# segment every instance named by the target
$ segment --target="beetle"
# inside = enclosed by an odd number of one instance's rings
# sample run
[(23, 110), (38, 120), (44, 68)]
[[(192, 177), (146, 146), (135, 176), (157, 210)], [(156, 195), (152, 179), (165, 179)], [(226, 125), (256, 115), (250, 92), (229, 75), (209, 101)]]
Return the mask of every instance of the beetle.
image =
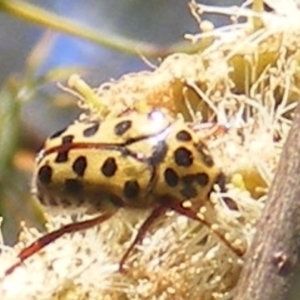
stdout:
[(120, 271), (124, 270), (124, 265), (128, 257), (136, 245), (141, 242), (145, 234), (151, 225), (168, 210), (172, 210), (189, 218), (199, 221), (213, 230), (219, 238), (239, 256), (243, 254), (240, 248), (234, 246), (228, 242), (223, 233), (213, 228), (211, 221), (197, 211), (193, 210), (191, 203), (196, 200), (198, 207), (207, 205), (211, 193), (215, 184), (224, 180), (224, 175), (215, 164), (209, 150), (196, 131), (180, 118), (174, 118), (164, 111), (160, 110), (154, 110), (148, 113), (134, 113), (104, 120), (86, 120), (82, 122), (76, 122), (50, 136), (46, 141), (36, 160), (36, 166), (33, 178), (33, 192), (44, 207), (74, 209), (84, 209), (86, 213), (102, 213), (89, 220), (69, 224), (42, 237), (18, 254), (19, 262), (7, 270), (6, 274), (10, 274), (18, 265), (38, 251), (64, 234), (83, 230), (101, 223), (113, 216), (119, 208), (151, 209), (151, 213), (142, 224), (134, 240), (123, 256), (120, 261)]

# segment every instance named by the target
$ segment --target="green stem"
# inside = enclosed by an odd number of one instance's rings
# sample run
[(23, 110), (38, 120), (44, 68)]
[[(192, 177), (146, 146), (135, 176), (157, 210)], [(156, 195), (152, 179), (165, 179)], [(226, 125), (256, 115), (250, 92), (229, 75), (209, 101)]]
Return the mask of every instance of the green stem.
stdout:
[(106, 35), (92, 28), (78, 22), (64, 18), (38, 7), (22, 1), (2, 0), (0, 3), (0, 11), (4, 12), (29, 23), (42, 26), (68, 34), (84, 39), (109, 48), (131, 55), (143, 55), (147, 57), (152, 57), (165, 56), (176, 51), (183, 52), (194, 52), (197, 48), (197, 44), (196, 46), (189, 43), (180, 43), (171, 47), (162, 48), (149, 44), (143, 43), (130, 39), (118, 36)]

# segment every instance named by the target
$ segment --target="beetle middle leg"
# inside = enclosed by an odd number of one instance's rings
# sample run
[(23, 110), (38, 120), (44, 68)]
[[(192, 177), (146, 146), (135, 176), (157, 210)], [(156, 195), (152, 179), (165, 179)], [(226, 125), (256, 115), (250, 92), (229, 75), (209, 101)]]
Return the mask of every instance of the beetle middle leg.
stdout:
[(136, 236), (131, 244), (122, 257), (119, 264), (119, 269), (120, 273), (125, 271), (124, 266), (125, 262), (135, 246), (142, 242), (143, 239), (146, 233), (152, 224), (161, 216), (168, 210), (168, 208), (161, 205), (155, 208), (154, 208), (150, 214), (140, 227)]

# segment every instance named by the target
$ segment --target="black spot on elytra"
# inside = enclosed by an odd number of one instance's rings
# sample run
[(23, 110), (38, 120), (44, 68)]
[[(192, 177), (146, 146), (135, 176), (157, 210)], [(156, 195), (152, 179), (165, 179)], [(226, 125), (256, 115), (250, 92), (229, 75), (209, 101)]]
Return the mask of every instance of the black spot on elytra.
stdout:
[(130, 180), (132, 181), (127, 181), (124, 186), (123, 192), (125, 197), (130, 198), (136, 198), (138, 195), (140, 191), (140, 187), (138, 182), (134, 180)]
[(49, 184), (51, 182), (52, 178), (53, 171), (51, 167), (47, 165), (45, 165), (40, 168), (37, 175), (38, 180), (43, 184)]
[(192, 165), (193, 161), (193, 155), (191, 151), (184, 147), (180, 147), (176, 149), (174, 153), (174, 159), (177, 165), (179, 166), (188, 167)]
[(196, 183), (201, 186), (203, 187), (207, 185), (209, 182), (209, 177), (206, 173), (202, 172), (201, 173), (191, 174), (186, 175), (182, 177), (182, 179), (183, 183), (187, 185), (192, 185), (190, 184)]
[(55, 162), (58, 163), (63, 163), (68, 161), (68, 154), (70, 149), (67, 147), (65, 147), (69, 144), (71, 144), (74, 138), (74, 136), (73, 135), (70, 135), (63, 137), (62, 142), (61, 149), (58, 150), (58, 153), (55, 159)]
[(56, 132), (49, 137), (49, 139), (53, 139), (58, 137), (62, 135), (68, 128), (69, 127), (66, 127)]
[(73, 139), (74, 139), (74, 135), (69, 135), (64, 137), (63, 136), (62, 143), (64, 145), (72, 143)]
[(73, 171), (78, 175), (78, 176), (83, 177), (87, 166), (87, 160), (85, 156), (79, 156), (74, 162), (72, 166)]
[(175, 187), (178, 183), (179, 182), (179, 178), (176, 172), (171, 168), (167, 168), (164, 173), (165, 182), (171, 187)]
[(192, 136), (191, 135), (188, 131), (184, 130), (179, 131), (176, 135), (176, 139), (179, 141), (184, 142), (190, 141), (192, 140)]
[(132, 121), (130, 120), (125, 120), (123, 121), (122, 121), (115, 125), (114, 131), (116, 135), (121, 136), (127, 131), (131, 128), (132, 124)]
[(186, 199), (195, 198), (197, 195), (197, 190), (194, 186), (190, 185), (184, 185), (182, 189), (181, 188), (180, 192), (184, 199)]
[(63, 152), (58, 152), (58, 153), (55, 159), (55, 162), (60, 163), (62, 163), (68, 161), (68, 151), (61, 151)]
[(111, 177), (115, 174), (117, 170), (117, 166), (116, 161), (114, 157), (108, 157), (104, 162), (101, 168), (101, 173), (107, 177)]
[(100, 123), (98, 122), (93, 123), (90, 127), (86, 128), (83, 132), (83, 136), (86, 137), (90, 137), (96, 134), (99, 129), (100, 125)]
[(81, 181), (77, 179), (66, 179), (64, 184), (65, 186), (65, 191), (70, 194), (76, 194), (81, 192), (83, 188), (83, 185)]

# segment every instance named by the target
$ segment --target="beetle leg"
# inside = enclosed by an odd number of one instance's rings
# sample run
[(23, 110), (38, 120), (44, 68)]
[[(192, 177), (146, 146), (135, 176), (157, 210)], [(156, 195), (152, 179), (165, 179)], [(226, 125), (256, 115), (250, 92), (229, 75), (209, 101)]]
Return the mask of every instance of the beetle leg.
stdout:
[(243, 245), (239, 242), (236, 244), (229, 241), (226, 237), (226, 232), (222, 231), (218, 225), (212, 222), (207, 218), (197, 211), (194, 211), (191, 206), (185, 207), (184, 208), (183, 203), (169, 198), (164, 198), (166, 199), (161, 199), (161, 204), (178, 213), (179, 214), (184, 215), (189, 218), (200, 222), (204, 225), (208, 227), (222, 242), (238, 256), (240, 257), (244, 255), (246, 250), (245, 251), (245, 246)]
[(138, 230), (138, 232), (135, 238), (126, 251), (122, 257), (119, 264), (119, 269), (120, 273), (125, 271), (124, 266), (124, 264), (127, 259), (129, 255), (137, 244), (141, 243), (146, 233), (150, 227), (154, 222), (156, 220), (166, 212), (169, 208), (159, 205), (161, 206), (156, 207), (147, 218), (143, 223)]
[(223, 136), (228, 132), (230, 128), (228, 124), (220, 124), (216, 122), (205, 122), (207, 123), (203, 123), (197, 124), (199, 123), (193, 124), (189, 124), (189, 127), (194, 131), (199, 133), (199, 137), (204, 141), (209, 139), (213, 136), (216, 137)]
[(27, 259), (29, 258), (39, 251), (65, 234), (70, 233), (74, 233), (80, 231), (85, 230), (101, 223), (110, 218), (114, 213), (106, 213), (91, 219), (79, 222), (73, 223), (68, 224), (60, 228), (41, 237), (25, 248), (18, 254), (19, 261), (14, 264), (9, 268), (5, 272), (5, 276), (10, 274)]

